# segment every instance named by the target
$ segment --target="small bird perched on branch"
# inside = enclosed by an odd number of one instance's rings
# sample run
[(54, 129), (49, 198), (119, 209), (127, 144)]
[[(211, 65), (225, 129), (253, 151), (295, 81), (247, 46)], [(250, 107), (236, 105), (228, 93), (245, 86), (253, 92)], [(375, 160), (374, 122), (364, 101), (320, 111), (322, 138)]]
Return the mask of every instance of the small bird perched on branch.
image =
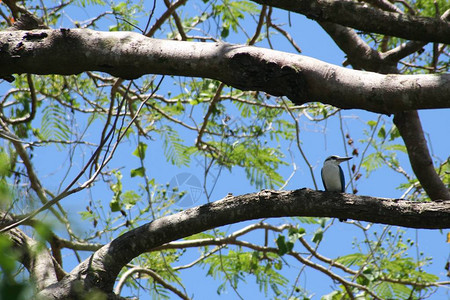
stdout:
[(344, 161), (350, 160), (353, 157), (341, 157), (334, 155), (327, 157), (324, 163), (321, 172), (322, 179), (324, 187), (326, 191), (339, 192), (345, 192), (345, 180), (343, 172), (339, 164)]

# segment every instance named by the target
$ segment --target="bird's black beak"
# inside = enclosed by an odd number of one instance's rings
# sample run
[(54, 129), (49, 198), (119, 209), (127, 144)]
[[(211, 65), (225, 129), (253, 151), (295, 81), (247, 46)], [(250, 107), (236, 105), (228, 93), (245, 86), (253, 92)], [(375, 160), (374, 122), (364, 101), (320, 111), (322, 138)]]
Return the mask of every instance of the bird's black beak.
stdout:
[(340, 157), (336, 159), (340, 162), (346, 161), (352, 159), (352, 157)]

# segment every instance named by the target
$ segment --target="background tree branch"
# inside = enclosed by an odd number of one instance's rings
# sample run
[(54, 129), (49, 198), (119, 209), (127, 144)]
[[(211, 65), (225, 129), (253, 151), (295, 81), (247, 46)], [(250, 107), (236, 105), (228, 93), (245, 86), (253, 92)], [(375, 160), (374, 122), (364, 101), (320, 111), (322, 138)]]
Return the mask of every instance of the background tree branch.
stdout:
[(390, 36), (394, 36), (410, 40), (450, 44), (450, 23), (438, 18), (434, 18), (402, 14), (395, 12), (390, 12), (366, 6), (356, 2), (344, 0), (252, 0), (255, 2), (302, 14), (311, 19), (318, 21), (327, 21), (367, 32), (383, 34)]

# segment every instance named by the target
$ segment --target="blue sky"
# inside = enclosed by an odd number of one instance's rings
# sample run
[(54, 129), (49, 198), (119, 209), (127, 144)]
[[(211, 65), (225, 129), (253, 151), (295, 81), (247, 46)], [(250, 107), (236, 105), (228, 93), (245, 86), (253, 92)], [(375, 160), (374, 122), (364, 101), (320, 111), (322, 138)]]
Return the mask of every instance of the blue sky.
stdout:
[[(345, 155), (345, 150), (339, 120), (336, 116), (325, 123), (310, 123), (303, 115), (300, 119), (300, 137), (303, 148), (314, 170), (314, 174), (320, 189), (323, 189), (320, 178), (320, 169), (323, 161), (329, 154)], [(314, 22), (303, 16), (291, 14), (292, 34), (303, 51), (302, 55), (313, 57), (332, 64), (341, 65), (345, 58), (343, 54), (325, 32)], [(444, 266), (449, 257), (450, 246), (445, 240), (447, 231), (406, 229), (405, 235), (418, 240), (419, 248), (425, 255), (433, 257), (433, 264), (426, 269), (446, 280)], [(449, 156), (450, 142), (448, 135), (448, 120), (450, 116), (450, 109), (420, 111), (422, 124), (435, 156), (444, 160)], [(178, 168), (164, 161), (161, 141), (157, 139), (148, 143), (146, 162), (150, 176), (155, 178), (157, 182), (164, 184), (180, 173), (186, 172), (196, 175), (200, 180), (203, 176), (202, 162), (194, 162), (191, 166)], [(403, 192), (395, 188), (404, 180), (401, 176), (384, 167), (371, 174), (369, 178), (363, 177), (357, 182), (358, 194), (390, 198), (399, 198)], [(321, 254), (330, 257), (356, 252), (352, 244), (356, 237), (359, 241), (365, 237), (352, 225), (335, 222), (334, 226), (328, 231), (319, 249)], [(67, 153), (59, 151), (54, 147), (48, 148), (35, 149), (33, 161), (45, 185), (52, 189), (56, 189), (61, 181), (65, 169), (56, 167), (67, 163)], [(211, 195), (210, 201), (221, 199), (229, 193), (236, 195), (258, 191), (245, 178), (244, 171), (234, 167), (231, 171), (213, 168), (212, 175), (221, 174)], [(196, 268), (181, 275), (189, 296), (193, 294), (196, 299), (215, 299), (219, 283), (206, 276), (206, 270)], [(344, 131), (350, 134), (360, 152), (367, 146), (361, 140), (367, 138), (363, 133), (367, 121), (376, 119), (379, 115), (359, 110), (342, 110)], [(75, 212), (85, 209), (87, 199), (100, 199), (107, 208), (112, 193), (104, 187), (74, 195), (60, 202), (72, 213), (71, 217), (75, 219), (80, 232), (86, 229), (89, 225), (80, 220)], [(291, 153), (297, 169), (286, 189), (295, 189), (305, 187), (314, 188), (308, 169), (295, 145), (281, 141), (280, 146), (287, 156)], [(113, 168), (121, 167), (127, 189), (142, 183), (140, 178), (129, 178), (129, 170), (140, 166), (138, 159), (129, 155), (136, 145), (126, 143), (120, 147), (108, 167)], [(330, 281), (316, 271), (309, 269), (300, 278), (299, 283), (316, 295), (321, 296), (332, 290)], [(239, 292), (244, 299), (252, 299), (259, 291), (252, 277), (248, 277), (246, 285), (240, 285)], [(282, 38), (273, 35), (272, 42), (277, 50), (294, 52), (293, 48)], [(93, 9), (87, 8), (74, 15), (81, 20), (87, 19), (104, 10), (100, 6)], [(287, 273), (289, 278), (294, 280), (302, 266), (297, 262), (292, 261)], [(97, 122), (88, 133), (89, 140), (97, 142), (102, 123)], [(279, 23), (287, 23), (287, 12), (275, 10), (275, 15)], [(72, 252), (66, 251), (68, 261), (65, 266), (67, 271), (76, 264)], [(109, 25), (114, 24), (114, 19), (110, 17), (99, 24), (99, 30), (108, 30)], [(227, 41), (231, 43), (245, 43), (246, 38), (239, 35), (232, 35)], [(403, 155), (399, 158), (408, 173), (412, 175), (407, 156)], [(287, 179), (293, 170), (292, 164), (282, 168), (281, 173)], [(228, 286), (228, 292), (219, 299), (237, 299), (236, 295)], [(257, 241), (264, 235), (262, 231), (251, 234), (249, 239)], [(280, 218), (267, 221), (274, 224), (289, 222), (290, 218)], [(185, 259), (185, 263), (195, 259), (197, 250), (193, 249)], [(316, 227), (305, 224), (309, 241)], [(224, 227), (230, 233), (249, 223)], [(64, 18), (65, 22), (59, 25), (63, 27), (72, 27), (69, 18)], [(193, 144), (195, 137), (186, 133), (185, 140)], [(385, 225), (374, 225), (372, 231), (381, 231)], [(206, 203), (206, 198), (203, 194), (197, 204)], [(155, 17), (160, 13), (162, 4), (158, 3)], [(84, 154), (78, 151), (75, 157), (81, 160)], [(392, 122), (392, 117), (384, 116), (386, 123)], [(74, 14), (67, 7), (67, 14), (73, 18)], [(356, 156), (350, 163), (357, 163), (360, 158)], [(208, 190), (212, 185), (211, 177), (208, 181)], [(151, 299), (143, 294), (140, 299)], [(267, 44), (256, 44), (261, 47), (267, 47)], [(0, 92), (8, 87), (0, 86)], [(195, 9), (195, 5), (185, 10)], [(39, 118), (34, 125), (39, 126)], [(295, 250), (302, 249), (297, 244)], [(80, 161), (74, 163), (80, 167)], [(248, 21), (250, 27), (254, 22)], [(347, 181), (350, 175), (346, 172)], [(441, 297), (448, 295), (442, 292)], [(171, 87), (167, 84), (166, 89)], [(272, 241), (277, 237), (273, 236)]]

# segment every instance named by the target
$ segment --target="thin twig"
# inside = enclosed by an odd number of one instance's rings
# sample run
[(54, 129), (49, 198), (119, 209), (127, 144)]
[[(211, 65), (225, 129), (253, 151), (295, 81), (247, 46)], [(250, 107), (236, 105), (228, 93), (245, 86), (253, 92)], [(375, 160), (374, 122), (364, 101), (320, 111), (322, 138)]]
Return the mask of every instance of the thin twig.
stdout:
[(293, 115), (292, 111), (288, 109), (288, 105), (284, 99), (282, 99), (287, 111), (295, 123), (296, 135), (296, 144), (303, 159), (307, 165), (308, 166), (315, 189), (318, 190), (318, 186), (314, 175), (313, 168), (306, 156), (306, 155), (303, 150), (300, 143), (300, 130), (297, 118)]
[(208, 123), (208, 119), (215, 109), (216, 103), (220, 100), (220, 96), (223, 89), (225, 85), (224, 83), (220, 83), (214, 96), (204, 117), (203, 122), (203, 123), (200, 129), (195, 143), (198, 148), (200, 148), (200, 146), (203, 142), (202, 137), (206, 129), (206, 127)]

